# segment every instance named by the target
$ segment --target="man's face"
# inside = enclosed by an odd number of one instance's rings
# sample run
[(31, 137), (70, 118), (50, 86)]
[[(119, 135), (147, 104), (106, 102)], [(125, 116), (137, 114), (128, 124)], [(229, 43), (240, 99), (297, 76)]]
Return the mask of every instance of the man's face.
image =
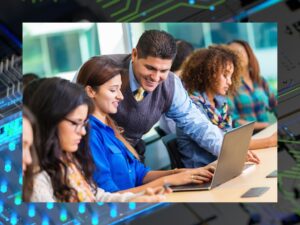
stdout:
[(135, 77), (139, 83), (143, 88), (145, 91), (150, 92), (154, 91), (157, 86), (162, 82), (167, 79), (168, 74), (170, 69), (172, 65), (172, 59), (163, 59), (150, 56), (146, 58), (138, 58), (137, 55), (137, 50), (133, 48), (132, 57), (133, 67), (133, 71), (135, 75)]

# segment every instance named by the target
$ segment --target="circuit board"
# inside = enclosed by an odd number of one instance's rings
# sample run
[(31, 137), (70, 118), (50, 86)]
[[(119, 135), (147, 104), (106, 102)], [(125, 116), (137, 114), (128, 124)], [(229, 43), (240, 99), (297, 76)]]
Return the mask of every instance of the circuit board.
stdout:
[[(290, 1), (271, 0), (267, 1), (255, 0), (196, 0), (182, 1), (168, 0), (164, 1), (126, 0), (122, 1), (114, 0), (11, 0), (1, 6), (0, 22), (0, 61), (4, 66), (2, 71), (0, 67), (0, 149), (1, 154), (0, 163), (0, 224), (108, 224), (121, 223), (134, 224), (133, 218), (137, 221), (143, 221), (144, 214), (155, 221), (155, 217), (162, 211), (169, 209), (170, 218), (177, 216), (171, 213), (177, 208), (189, 206), (189, 210), (193, 212), (190, 216), (198, 219), (198, 224), (237, 224), (262, 224), (300, 224), (300, 218), (300, 115), (300, 80), (299, 76), (300, 68), (300, 2), (296, 0)], [(106, 204), (102, 203), (94, 204), (26, 204), (21, 201), (22, 174), (21, 167), (21, 136), (22, 132), (21, 113), (21, 78), (10, 73), (1, 73), (5, 69), (13, 68), (12, 73), (21, 74), (22, 21), (83, 21), (81, 20), (111, 22), (187, 22), (191, 21), (198, 22), (273, 21), (277, 20), (279, 33), (278, 68), (278, 98), (279, 102), (278, 113), (279, 146), (278, 157), (278, 179), (279, 191), (277, 204), (234, 204), (229, 205), (211, 203), (203, 204), (137, 204), (133, 203), (119, 204)], [(196, 224), (195, 219), (190, 223), (185, 224)], [(160, 221), (157, 217), (156, 224)]]

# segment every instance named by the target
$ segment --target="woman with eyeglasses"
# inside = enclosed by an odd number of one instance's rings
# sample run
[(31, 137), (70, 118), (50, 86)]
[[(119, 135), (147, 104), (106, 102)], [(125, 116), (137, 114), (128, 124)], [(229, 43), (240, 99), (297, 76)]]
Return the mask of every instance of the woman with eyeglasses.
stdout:
[(115, 201), (137, 201), (148, 202), (159, 201), (164, 198), (160, 195), (155, 195), (155, 190), (150, 189), (143, 195), (136, 195), (132, 193), (116, 194), (107, 193), (95, 185), (92, 177), (94, 166), (90, 153), (88, 139), (88, 115), (92, 110), (92, 103), (81, 86), (59, 78), (51, 78), (45, 80), (39, 87), (32, 101), (31, 108), (38, 121), (40, 132), (40, 138), (41, 142), (37, 152), (39, 159), (41, 171), (34, 178), (34, 184), (31, 199), (32, 202), (90, 202), (101, 201), (106, 202)]
[[(165, 184), (174, 185), (181, 185), (191, 183), (199, 184), (209, 181), (213, 175), (212, 168), (182, 169), (159, 171), (152, 171), (140, 162), (134, 148), (128, 143), (122, 135), (114, 122), (109, 115), (117, 112), (119, 102), (123, 100), (123, 95), (121, 91), (122, 80), (121, 79), (121, 71), (116, 63), (108, 57), (102, 56), (97, 57), (93, 57), (83, 64), (78, 74), (77, 83), (83, 84), (88, 95), (92, 100), (94, 104), (94, 110), (90, 116), (91, 130), (91, 135), (90, 142), (91, 150), (96, 167), (94, 178), (99, 187), (107, 191), (114, 192), (120, 191), (121, 192), (127, 191), (136, 192), (142, 191), (149, 187), (161, 186)], [(138, 126), (143, 126), (143, 124), (138, 124)]]

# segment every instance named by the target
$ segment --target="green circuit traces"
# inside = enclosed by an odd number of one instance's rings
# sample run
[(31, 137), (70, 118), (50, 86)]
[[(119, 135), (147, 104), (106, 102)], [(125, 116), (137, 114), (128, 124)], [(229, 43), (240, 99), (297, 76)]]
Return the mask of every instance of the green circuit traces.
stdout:
[(299, 190), (300, 188), (300, 150), (290, 150), (289, 153), (295, 158), (296, 164), (296, 165), (287, 170), (279, 171), (278, 174), (278, 185), (279, 191), (283, 194), (284, 198), (288, 200), (293, 206), (293, 211), (299, 215), (300, 215), (300, 210), (299, 197), (295, 196), (295, 194), (294, 190), (289, 190), (285, 187), (284, 186), (284, 180), (288, 179), (293, 180), (294, 184), (293, 186)]
[(148, 14), (154, 11), (159, 8), (163, 7), (165, 5), (169, 4), (169, 3), (174, 1), (172, 0), (168, 0), (166, 1), (165, 1), (143, 12), (139, 13), (137, 12), (133, 14), (135, 15), (130, 15), (133, 17), (129, 18), (127, 17), (129, 16), (126, 16), (122, 18), (119, 19), (118, 22), (125, 21), (129, 22), (133, 21), (138, 18)]
[[(144, 22), (152, 21), (158, 17), (173, 11), (181, 7), (188, 8), (207, 10), (214, 10), (218, 6), (226, 2), (226, 0), (220, 0), (210, 1), (208, 4), (205, 0), (203, 3), (188, 3), (188, 1), (178, 3), (178, 1), (172, 0), (166, 0), (146, 9), (141, 9), (142, 4), (142, 0), (137, 0), (133, 3), (131, 0), (127, 0), (124, 6), (119, 8), (118, 10), (114, 10), (109, 16), (117, 21), (115, 22), (129, 22), (133, 21), (137, 19)], [(95, 0), (96, 3), (100, 5), (104, 9), (108, 9), (114, 7), (118, 4), (122, 2), (121, 0)], [(45, 0), (20, 0), (23, 2), (30, 2), (34, 4), (43, 2)], [(130, 12), (130, 5), (135, 4), (134, 10)], [(59, 3), (59, 0), (51, 0), (55, 3)]]
[[(131, 0), (127, 0), (124, 8), (111, 14), (110, 17), (116, 17), (126, 12), (130, 14), (128, 14), (122, 17), (116, 19), (117, 22), (130, 22), (138, 18), (143, 17), (142, 23), (143, 22), (147, 22), (152, 20), (164, 14), (166, 14), (177, 9), (181, 7), (184, 7), (198, 9), (209, 10), (218, 6), (226, 2), (224, 1), (226, 0), (221, 0), (217, 1), (214, 3), (209, 3), (209, 5), (202, 3), (204, 4), (191, 4), (184, 2), (178, 3), (177, 4), (175, 0), (167, 0), (160, 3), (152, 7), (145, 10), (141, 11), (141, 8), (142, 0), (137, 0), (136, 6), (134, 11), (129, 13), (128, 11), (131, 4)], [(102, 8), (108, 8), (115, 5), (115, 4), (120, 2), (121, 1), (115, 0), (111, 1), (107, 3), (103, 4), (104, 0), (97, 0), (97, 3), (103, 3)], [(154, 11), (157, 10), (160, 9), (159, 13), (154, 14), (150, 14)]]
[(179, 3), (162, 11), (161, 12), (150, 17), (144, 20), (143, 21), (143, 22), (147, 22), (156, 18), (159, 16), (160, 16), (176, 9), (180, 7), (188, 7), (192, 8), (201, 9), (209, 10), (211, 6), (213, 6), (215, 7), (225, 2), (225, 0), (221, 0), (213, 4), (208, 6), (198, 5), (191, 5), (187, 3)]
[[(139, 12), (141, 4), (141, 0), (138, 0), (135, 11), (117, 20), (118, 22), (123, 21), (128, 21), (127, 19), (135, 15)], [(169, 2), (168, 0), (167, 2)]]
[(112, 17), (116, 16), (122, 13), (127, 11), (129, 8), (131, 0), (127, 0), (125, 7), (125, 8), (122, 9), (116, 12), (111, 14), (111, 18)]
[(300, 86), (298, 86), (293, 89), (283, 93), (282, 94), (278, 96), (280, 98), (292, 93), (296, 91), (300, 90)]
[(114, 0), (112, 1), (107, 3), (102, 6), (102, 8), (107, 8), (113, 5), (118, 3), (120, 0)]
[(279, 139), (278, 142), (285, 143), (296, 144), (300, 144), (300, 141), (286, 140)]

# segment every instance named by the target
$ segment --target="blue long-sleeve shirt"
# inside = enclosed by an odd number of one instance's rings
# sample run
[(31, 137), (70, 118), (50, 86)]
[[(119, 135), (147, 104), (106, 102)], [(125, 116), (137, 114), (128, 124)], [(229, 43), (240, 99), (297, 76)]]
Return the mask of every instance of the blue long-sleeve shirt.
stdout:
[(92, 155), (96, 166), (96, 170), (93, 177), (98, 186), (108, 192), (114, 192), (131, 188), (142, 185), (143, 180), (146, 175), (150, 170), (149, 168), (144, 166), (141, 162), (137, 160), (121, 141), (117, 139), (113, 130), (108, 126), (103, 123), (94, 116), (90, 115), (89, 117), (91, 128), (91, 132), (89, 141)]

